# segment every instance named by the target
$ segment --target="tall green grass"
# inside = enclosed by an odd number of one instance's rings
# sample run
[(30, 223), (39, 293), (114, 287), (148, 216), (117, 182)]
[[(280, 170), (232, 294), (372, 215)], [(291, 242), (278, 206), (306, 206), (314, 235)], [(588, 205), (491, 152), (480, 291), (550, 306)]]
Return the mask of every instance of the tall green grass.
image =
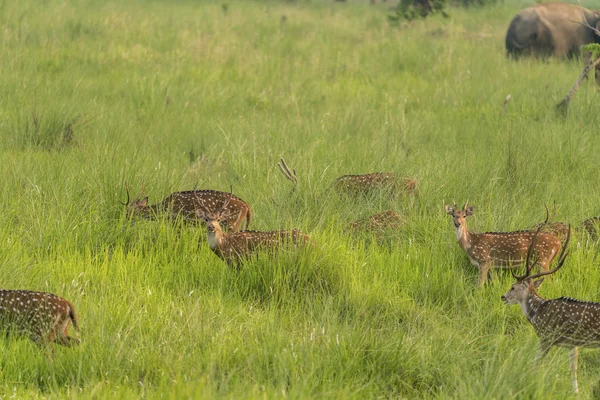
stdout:
[[(506, 308), (499, 299), (513, 281), (509, 273), (498, 272), (488, 288), (476, 291), (477, 272), (458, 247), (443, 203), (470, 201), (477, 209), (469, 227), (478, 231), (524, 229), (544, 219), (544, 203), (558, 202), (557, 219), (577, 225), (600, 212), (598, 89), (590, 81), (578, 93), (565, 119), (552, 110), (575, 80), (582, 65), (554, 60), (510, 62), (504, 57), (503, 40), (508, 21), (526, 3), (513, 1), (489, 8), (453, 9), (449, 20), (434, 18), (394, 28), (388, 25), (386, 4), (370, 8), (367, 3), (229, 1), (226, 14), (220, 2), (167, 1), (0, 1), (0, 165), (0, 287), (49, 291), (73, 301), (80, 316), (82, 345), (76, 349), (56, 348), (52, 357), (25, 340), (0, 341), (0, 397), (35, 398), (351, 398), (564, 398), (572, 395), (567, 356), (564, 350), (554, 350), (539, 364), (532, 363), (538, 340), (518, 307)], [(315, 250), (253, 259), (239, 273), (230, 269), (207, 249), (204, 230), (162, 221), (127, 221), (122, 206), (126, 181), (137, 194), (143, 182), (152, 203), (175, 191), (199, 187), (233, 191), (254, 207), (253, 229), (301, 228), (319, 244)], [(567, 264), (540, 294), (600, 300), (596, 245), (576, 231)], [(390, 171), (419, 180), (419, 196), (390, 199), (382, 195), (357, 200), (334, 194), (329, 185), (342, 174)], [(350, 221), (392, 208), (404, 216), (408, 224), (392, 238), (379, 243), (368, 235), (351, 236), (346, 228)], [(594, 398), (599, 391), (597, 351), (583, 351), (580, 368), (581, 397)], [(298, 171), (299, 184), (294, 193), (275, 165), (281, 155)], [(502, 104), (508, 93), (513, 98), (502, 116)]]

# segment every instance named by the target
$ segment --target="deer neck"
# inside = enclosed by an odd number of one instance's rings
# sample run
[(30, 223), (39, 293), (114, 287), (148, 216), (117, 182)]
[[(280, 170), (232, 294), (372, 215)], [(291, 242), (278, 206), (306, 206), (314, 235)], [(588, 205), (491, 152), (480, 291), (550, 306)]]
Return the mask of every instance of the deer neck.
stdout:
[(468, 251), (471, 247), (472, 242), (471, 241), (471, 234), (468, 229), (466, 222), (462, 224), (457, 228), (456, 227), (456, 232), (457, 240), (460, 246), (463, 250)]
[(545, 301), (544, 299), (540, 297), (537, 293), (529, 293), (529, 295), (523, 300), (519, 302), (521, 308), (528, 321), (533, 324), (533, 320), (535, 317), (541, 306)]
[(224, 235), (222, 231), (220, 230), (217, 230), (213, 231), (209, 231), (208, 234), (208, 241), (210, 248), (214, 250), (221, 247), (223, 243), (224, 239)]

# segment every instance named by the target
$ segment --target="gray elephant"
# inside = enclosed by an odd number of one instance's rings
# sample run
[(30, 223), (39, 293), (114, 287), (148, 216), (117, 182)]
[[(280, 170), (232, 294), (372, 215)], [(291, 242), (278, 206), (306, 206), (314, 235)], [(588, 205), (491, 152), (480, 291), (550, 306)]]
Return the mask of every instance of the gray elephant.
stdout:
[(600, 11), (592, 11), (572, 4), (560, 3), (547, 3), (537, 5), (524, 9), (515, 16), (511, 22), (507, 32), (505, 43), (508, 55), (517, 58), (522, 55), (532, 55), (542, 57), (552, 56), (561, 57), (570, 57), (580, 55), (580, 46), (591, 43), (600, 43), (600, 37), (589, 26), (600, 29)]

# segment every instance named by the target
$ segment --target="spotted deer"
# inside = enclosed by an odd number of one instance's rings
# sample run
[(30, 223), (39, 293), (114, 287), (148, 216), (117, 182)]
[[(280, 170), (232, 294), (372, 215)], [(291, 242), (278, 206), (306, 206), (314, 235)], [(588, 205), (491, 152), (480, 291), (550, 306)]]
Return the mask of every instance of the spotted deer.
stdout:
[[(345, 175), (338, 178), (334, 181), (333, 186), (337, 191), (353, 195), (365, 195), (378, 191), (387, 190), (392, 194), (404, 193), (413, 194), (418, 194), (417, 182), (413, 179), (407, 177), (401, 178), (392, 173), (371, 173), (360, 175)], [(298, 185), (297, 173), (295, 169), (290, 169), (284, 159), (280, 157), (280, 161), (277, 165), (284, 176), (293, 183), (292, 193)]]
[(0, 290), (0, 329), (9, 334), (14, 334), (28, 337), (38, 344), (42, 345), (56, 343), (60, 345), (71, 347), (80, 344), (79, 340), (68, 335), (69, 322), (72, 322), (74, 327), (78, 330), (78, 320), (73, 306), (69, 301), (50, 293), (21, 290)]
[[(528, 231), (502, 232), (491, 232), (481, 233), (469, 232), (465, 218), (474, 214), (474, 207), (468, 207), (468, 201), (460, 210), (454, 202), (454, 207), (445, 206), (446, 212), (453, 218), (453, 222), (456, 229), (456, 235), (459, 245), (466, 253), (471, 263), (479, 269), (478, 287), (481, 289), (487, 280), (491, 268), (506, 268), (515, 267), (523, 263), (533, 238), (536, 232)], [(544, 271), (548, 270), (550, 265), (560, 250), (561, 242), (555, 235), (548, 233), (539, 233), (539, 238), (536, 242), (534, 248), (540, 268)]]
[(361, 230), (380, 233), (390, 229), (398, 229), (401, 225), (405, 223), (405, 219), (399, 214), (392, 210), (388, 210), (383, 212), (372, 215), (370, 217), (354, 221), (349, 226), (349, 230)]
[(218, 208), (211, 209), (206, 206), (204, 200), (199, 197), (196, 203), (197, 209), (197, 217), (203, 219), (207, 225), (208, 237), (208, 242), (211, 249), (217, 256), (231, 266), (239, 267), (241, 260), (247, 258), (260, 251), (274, 250), (283, 247), (286, 243), (292, 243), (295, 245), (301, 243), (306, 245), (309, 241), (309, 236), (296, 229), (288, 230), (282, 230), (263, 232), (256, 231), (224, 232), (221, 227), (221, 223), (224, 210), (226, 210), (233, 196), (231, 192)]
[[(545, 205), (546, 211), (546, 219), (541, 223), (534, 225), (530, 230), (534, 231), (541, 227), (541, 231), (550, 233), (556, 235), (559, 239), (564, 240), (568, 232), (569, 228), (568, 224), (561, 222), (550, 222), (550, 213), (549, 209), (547, 205)], [(556, 202), (554, 202), (553, 212), (552, 217), (556, 214)]]
[[(511, 287), (501, 298), (507, 305), (518, 304), (526, 317), (533, 327), (540, 340), (540, 344), (536, 359), (540, 359), (546, 355), (552, 346), (565, 347), (570, 349), (570, 368), (572, 375), (572, 382), (575, 393), (579, 391), (577, 376), (578, 347), (600, 347), (600, 303), (583, 301), (565, 297), (550, 299), (545, 299), (538, 295), (536, 290), (543, 281), (542, 277), (553, 274), (561, 268), (568, 254), (566, 250), (570, 237), (570, 230), (561, 252), (558, 264), (554, 269), (531, 275), (531, 271), (537, 262), (531, 263), (531, 255), (527, 255), (526, 270), (525, 275), (517, 276), (511, 271), (516, 281)], [(532, 241), (529, 253), (534, 246)]]
[(353, 195), (359, 195), (368, 194), (382, 190), (388, 190), (393, 194), (402, 193), (417, 194), (417, 184), (415, 180), (407, 177), (401, 178), (392, 173), (386, 173), (379, 172), (359, 175), (345, 175), (337, 178), (334, 184), (337, 190), (341, 192)]
[(600, 217), (592, 217), (587, 219), (583, 222), (583, 226), (591, 238), (591, 239), (596, 240), (598, 237), (598, 232), (600, 225)]
[[(205, 221), (198, 214), (198, 202), (202, 200), (205, 210), (214, 211), (229, 197), (229, 193), (213, 190), (197, 190), (176, 192), (171, 194), (161, 202), (153, 205), (148, 205), (148, 197), (141, 198), (143, 187), (139, 198), (130, 203), (129, 188), (126, 185), (127, 195), (127, 202), (123, 203), (126, 207), (128, 216), (137, 215), (154, 220), (159, 213), (166, 213), (171, 217), (181, 216), (186, 221), (190, 222)], [(225, 230), (236, 232), (240, 230), (243, 222), (246, 222), (245, 229), (248, 229), (251, 221), (252, 215), (251, 209), (248, 203), (235, 196), (231, 196), (230, 200), (226, 208), (222, 210), (221, 223)]]

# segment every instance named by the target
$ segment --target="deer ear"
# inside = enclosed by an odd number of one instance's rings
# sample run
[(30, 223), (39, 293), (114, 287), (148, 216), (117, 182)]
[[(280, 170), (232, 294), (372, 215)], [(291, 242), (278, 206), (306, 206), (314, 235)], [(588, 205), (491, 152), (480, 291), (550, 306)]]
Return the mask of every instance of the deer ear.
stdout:
[(452, 215), (454, 214), (454, 209), (449, 206), (450, 205), (445, 205), (445, 210), (447, 214)]
[(541, 285), (544, 279), (543, 278), (538, 280), (537, 280), (533, 282), (534, 288), (538, 289)]
[(466, 216), (469, 216), (474, 214), (474, 206), (469, 207), (466, 211)]
[(147, 206), (148, 204), (148, 197), (146, 197), (143, 199), (138, 201), (137, 204), (138, 206), (143, 207)]

